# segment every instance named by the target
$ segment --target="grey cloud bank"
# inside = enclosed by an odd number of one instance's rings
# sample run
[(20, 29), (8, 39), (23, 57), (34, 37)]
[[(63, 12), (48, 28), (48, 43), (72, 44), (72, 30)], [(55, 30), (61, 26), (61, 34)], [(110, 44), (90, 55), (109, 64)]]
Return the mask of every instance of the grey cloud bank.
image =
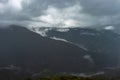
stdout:
[(120, 0), (63, 0), (65, 1), (61, 0), (0, 0), (0, 24), (8, 25), (12, 24), (16, 24), (23, 25), (29, 27), (59, 27), (63, 28), (70, 27), (88, 27), (95, 26), (95, 28), (101, 28), (101, 26), (112, 26), (111, 29), (115, 29), (117, 30), (119, 29), (120, 19)]

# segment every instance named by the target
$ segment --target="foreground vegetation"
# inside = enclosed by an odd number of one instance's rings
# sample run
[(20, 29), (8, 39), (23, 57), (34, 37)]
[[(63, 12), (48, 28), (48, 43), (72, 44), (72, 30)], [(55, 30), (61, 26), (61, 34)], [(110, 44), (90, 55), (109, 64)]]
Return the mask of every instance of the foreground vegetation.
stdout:
[(66, 76), (57, 76), (45, 77), (31, 78), (25, 79), (28, 80), (120, 80), (120, 77), (112, 78), (103, 76), (99, 76), (89, 77), (80, 77), (72, 76), (68, 76), (64, 75)]

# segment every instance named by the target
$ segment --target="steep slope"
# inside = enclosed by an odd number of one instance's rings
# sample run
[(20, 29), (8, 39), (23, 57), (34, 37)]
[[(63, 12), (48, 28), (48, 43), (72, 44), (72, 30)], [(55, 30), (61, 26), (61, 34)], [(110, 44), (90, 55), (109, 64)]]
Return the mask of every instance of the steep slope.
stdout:
[(69, 28), (71, 29), (63, 28), (65, 29), (59, 28), (40, 28), (36, 29), (37, 28), (33, 29), (35, 32), (39, 33), (44, 36), (51, 38), (60, 40), (64, 40), (64, 41), (66, 40), (73, 43), (74, 44), (75, 44), (81, 48), (90, 52), (91, 52), (93, 53), (88, 55), (91, 55), (96, 64), (96, 65), (104, 67), (112, 67), (119, 66), (120, 64), (119, 58), (120, 54), (119, 55), (120, 51), (120, 35), (110, 30), (98, 30), (86, 28)]
[(11, 65), (16, 66), (27, 72), (33, 73), (35, 72), (39, 72), (47, 69), (48, 70), (55, 72), (86, 72), (93, 71), (94, 65), (92, 62), (83, 57), (88, 54), (88, 52), (74, 45), (60, 41), (53, 40), (48, 38), (41, 37), (40, 35), (28, 30), (25, 28), (17, 26), (12, 26), (6, 29), (0, 29), (0, 67), (2, 68)]

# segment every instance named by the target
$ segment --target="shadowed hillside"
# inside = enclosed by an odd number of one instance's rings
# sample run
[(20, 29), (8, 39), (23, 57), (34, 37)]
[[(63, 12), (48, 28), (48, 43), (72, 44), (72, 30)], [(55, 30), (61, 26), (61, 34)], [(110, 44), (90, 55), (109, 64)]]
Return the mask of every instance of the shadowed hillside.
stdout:
[[(45, 69), (55, 72), (86, 72), (93, 71), (94, 65), (88, 60), (84, 58), (84, 54), (85, 55), (89, 52), (87, 52), (83, 50), (78, 47), (71, 44), (60, 41), (56, 41), (51, 39), (42, 37), (39, 35), (35, 33), (30, 31), (25, 28), (17, 26), (12, 26), (6, 29), (0, 29), (0, 64), (1, 70), (5, 69), (10, 70), (15, 69), (13, 68), (18, 67), (17, 71), (22, 70), (25, 72), (33, 74), (32, 73), (43, 71)], [(14, 72), (16, 73), (15, 70)], [(10, 67), (7, 67), (8, 66)]]
[(75, 44), (81, 48), (90, 52), (91, 52), (93, 53), (88, 55), (92, 56), (93, 61), (94, 59), (95, 64), (101, 67), (115, 67), (120, 65), (120, 59), (119, 55), (120, 57), (119, 51), (120, 53), (120, 35), (111, 30), (100, 30), (85, 28), (46, 28), (42, 27), (44, 28), (36, 28), (32, 30), (38, 33), (45, 33), (40, 35), (42, 35), (46, 37), (52, 38), (55, 39), (64, 40), (64, 41), (66, 40), (73, 43), (74, 44)]

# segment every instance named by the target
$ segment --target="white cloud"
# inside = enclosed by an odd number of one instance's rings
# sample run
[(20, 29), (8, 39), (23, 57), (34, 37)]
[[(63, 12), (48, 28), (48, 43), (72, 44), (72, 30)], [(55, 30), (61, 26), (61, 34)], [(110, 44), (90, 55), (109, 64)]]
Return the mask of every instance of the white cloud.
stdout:
[(110, 30), (114, 30), (115, 29), (114, 26), (107, 26), (103, 29)]
[(111, 17), (107, 16), (95, 16), (85, 13), (83, 13), (83, 7), (79, 4), (75, 3), (77, 4), (71, 5), (73, 6), (69, 6), (62, 8), (58, 8), (54, 6), (48, 6), (48, 8), (42, 11), (42, 15), (36, 17), (32, 17), (32, 21), (34, 22), (30, 22), (29, 26), (38, 27), (58, 27), (62, 28), (73, 27), (90, 27), (96, 25), (103, 25), (110, 24), (111, 22)]
[(52, 39), (61, 41), (68, 42), (70, 42), (66, 40), (61, 38), (53, 37), (49, 37)]
[(24, 0), (9, 0), (8, 2), (8, 6), (9, 6), (17, 10), (21, 10), (22, 8), (22, 1)]
[(90, 25), (89, 22), (87, 22), (88, 19), (86, 18), (90, 17), (86, 14), (82, 14), (82, 12), (80, 15), (80, 13), (82, 9), (82, 8), (81, 6), (76, 4), (76, 5), (68, 7), (62, 8), (57, 8), (53, 6), (50, 6), (47, 8), (48, 9), (43, 11), (43, 15), (41, 15), (38, 17), (33, 18), (32, 17), (33, 21), (37, 21), (29, 25), (29, 26), (33, 25), (31, 26), (35, 26), (39, 27), (49, 25), (46, 27), (64, 27), (62, 28), (69, 27), (74, 27), (83, 26)]
[[(63, 1), (59, 0), (0, 0), (0, 24), (21, 24), (28, 27), (30, 26), (39, 27), (58, 27), (62, 28), (73, 27), (91, 27), (95, 26), (95, 28), (99, 28), (103, 28), (104, 25), (113, 25), (120, 24), (120, 0), (67, 0)], [(116, 29), (119, 29), (119, 25), (118, 27), (114, 26), (116, 31)], [(102, 27), (101, 26), (102, 24)]]
[(65, 28), (58, 28), (57, 31), (60, 32), (67, 32), (71, 29)]
[(85, 60), (86, 59), (90, 61), (90, 62), (94, 64), (94, 62), (91, 56), (89, 55), (85, 55), (83, 56)]
[(0, 2), (0, 13), (3, 14), (6, 12), (10, 12), (14, 13), (18, 11), (22, 10), (22, 1), (24, 0), (9, 0), (5, 2)]

